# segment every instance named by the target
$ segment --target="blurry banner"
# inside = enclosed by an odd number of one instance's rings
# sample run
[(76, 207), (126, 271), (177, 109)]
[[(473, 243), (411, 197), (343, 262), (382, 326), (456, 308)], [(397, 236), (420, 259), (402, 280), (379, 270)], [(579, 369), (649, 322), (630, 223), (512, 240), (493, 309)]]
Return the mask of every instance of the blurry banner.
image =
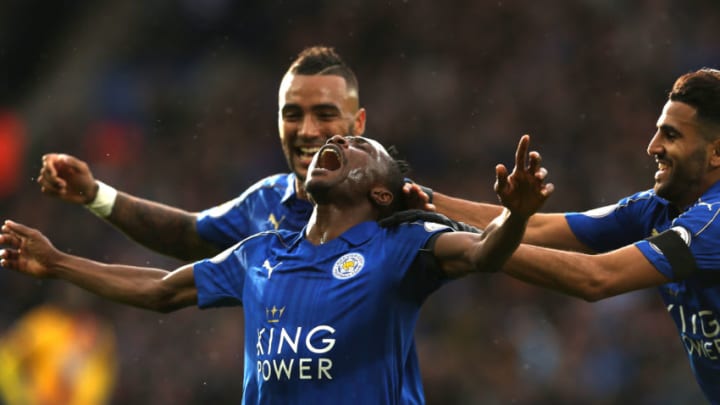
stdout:
[(99, 405), (109, 403), (116, 375), (116, 350), (114, 333), (111, 327), (90, 312), (75, 312), (52, 306), (41, 306), (29, 312), (14, 325), (0, 340), (0, 397), (6, 405)]
[(23, 124), (17, 115), (9, 111), (0, 110), (0, 198), (7, 197), (16, 191), (20, 183), (22, 168), (22, 164), (25, 151), (25, 129)]

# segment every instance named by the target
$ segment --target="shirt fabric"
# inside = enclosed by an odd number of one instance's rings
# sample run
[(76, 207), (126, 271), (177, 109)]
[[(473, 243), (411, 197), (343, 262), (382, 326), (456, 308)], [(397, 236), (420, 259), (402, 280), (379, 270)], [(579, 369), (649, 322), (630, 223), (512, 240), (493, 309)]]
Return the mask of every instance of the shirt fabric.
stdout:
[[(245, 363), (243, 387), (243, 404), (403, 404), (424, 402), (421, 380), (414, 344), (414, 330), (420, 307), (426, 297), (446, 281), (432, 261), (418, 260), (431, 236), (451, 228), (431, 223), (404, 224), (392, 229), (381, 228), (375, 221), (360, 223), (326, 244), (315, 246), (304, 238), (304, 232), (270, 231), (248, 238), (214, 258), (198, 262), (193, 266), (200, 308), (234, 305), (242, 305), (245, 317)], [(419, 389), (420, 398), (404, 391)]]
[[(681, 213), (650, 189), (622, 199), (616, 204), (581, 213), (569, 213), (565, 216), (571, 229), (581, 242), (598, 252), (605, 252), (631, 244), (635, 245), (655, 268), (673, 281), (658, 288), (668, 311), (675, 323), (697, 381), (707, 398), (714, 404), (720, 404), (720, 219), (720, 181), (705, 192), (697, 202)], [(678, 274), (684, 274), (682, 270), (673, 268), (665, 255), (646, 238), (656, 235), (671, 228), (682, 236), (696, 261), (697, 271), (682, 280)]]
[(299, 231), (306, 225), (313, 208), (312, 204), (307, 200), (298, 198), (295, 187), (295, 175), (291, 173), (269, 176), (255, 183), (238, 197), (223, 204), (202, 211), (197, 220), (197, 231), (201, 238), (211, 243), (220, 249), (225, 249), (232, 246), (242, 239), (260, 232), (271, 230), (285, 229), (293, 231)]

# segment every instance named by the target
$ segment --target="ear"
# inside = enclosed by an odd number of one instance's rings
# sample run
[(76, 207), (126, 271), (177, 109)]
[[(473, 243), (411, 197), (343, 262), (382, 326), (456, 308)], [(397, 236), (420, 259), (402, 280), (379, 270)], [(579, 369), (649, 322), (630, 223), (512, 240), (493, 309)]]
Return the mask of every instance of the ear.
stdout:
[(355, 113), (353, 127), (354, 130), (353, 135), (359, 136), (364, 134), (366, 121), (366, 110), (363, 108), (361, 108)]
[(388, 188), (384, 186), (374, 186), (370, 192), (370, 197), (377, 205), (382, 206), (389, 206), (394, 200), (394, 196), (392, 192)]
[(720, 139), (717, 139), (710, 143), (711, 150), (710, 159), (710, 163), (711, 167), (717, 168), (720, 167)]

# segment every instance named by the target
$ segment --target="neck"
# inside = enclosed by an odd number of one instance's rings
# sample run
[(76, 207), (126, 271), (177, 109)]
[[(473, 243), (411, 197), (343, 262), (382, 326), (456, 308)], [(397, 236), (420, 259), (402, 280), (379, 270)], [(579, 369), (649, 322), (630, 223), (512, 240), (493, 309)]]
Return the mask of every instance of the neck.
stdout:
[(320, 204), (315, 206), (312, 215), (308, 222), (306, 237), (313, 245), (320, 245), (326, 243), (336, 238), (357, 224), (370, 220), (377, 220), (376, 212), (364, 210), (359, 207), (341, 207), (325, 204)]
[(305, 190), (303, 182), (296, 175), (295, 178), (295, 189), (297, 198), (307, 200), (309, 199)]

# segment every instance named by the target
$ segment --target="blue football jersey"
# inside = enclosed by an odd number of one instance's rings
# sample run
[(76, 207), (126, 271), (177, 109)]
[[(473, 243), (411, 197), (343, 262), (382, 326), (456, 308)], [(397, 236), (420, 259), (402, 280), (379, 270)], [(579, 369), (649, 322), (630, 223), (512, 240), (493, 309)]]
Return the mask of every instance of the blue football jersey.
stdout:
[(242, 239), (263, 231), (282, 229), (297, 231), (301, 230), (307, 223), (313, 208), (312, 204), (307, 200), (298, 198), (295, 189), (295, 174), (278, 174), (262, 179), (250, 187), (238, 197), (225, 203), (201, 212), (197, 220), (197, 231), (201, 238), (211, 243), (220, 249), (225, 249), (232, 246)]
[[(661, 295), (676, 325), (696, 379), (706, 396), (714, 403), (720, 403), (720, 219), (720, 183), (716, 183), (692, 206), (681, 214), (665, 200), (655, 195), (653, 190), (645, 191), (623, 199), (614, 205), (581, 213), (568, 213), (566, 218), (572, 230), (581, 242), (600, 253), (633, 243), (655, 267), (660, 272), (674, 281), (658, 287)], [(664, 254), (646, 239), (671, 228), (677, 231), (688, 245), (698, 267), (696, 272), (683, 280), (676, 275), (683, 274), (682, 269), (674, 269)]]
[(376, 222), (364, 222), (352, 228), (339, 237), (319, 246), (308, 243), (303, 232), (271, 231), (252, 236), (214, 258), (198, 262), (193, 266), (198, 295), (198, 305), (202, 308), (242, 304), (245, 318), (245, 358), (243, 402), (248, 404), (269, 403), (296, 404), (400, 404), (423, 402), (423, 398), (408, 394), (406, 390), (422, 390), (414, 343), (414, 330), (420, 308), (426, 297), (447, 280), (423, 251), (431, 236), (450, 228), (429, 223), (404, 224), (392, 229), (380, 228)]

